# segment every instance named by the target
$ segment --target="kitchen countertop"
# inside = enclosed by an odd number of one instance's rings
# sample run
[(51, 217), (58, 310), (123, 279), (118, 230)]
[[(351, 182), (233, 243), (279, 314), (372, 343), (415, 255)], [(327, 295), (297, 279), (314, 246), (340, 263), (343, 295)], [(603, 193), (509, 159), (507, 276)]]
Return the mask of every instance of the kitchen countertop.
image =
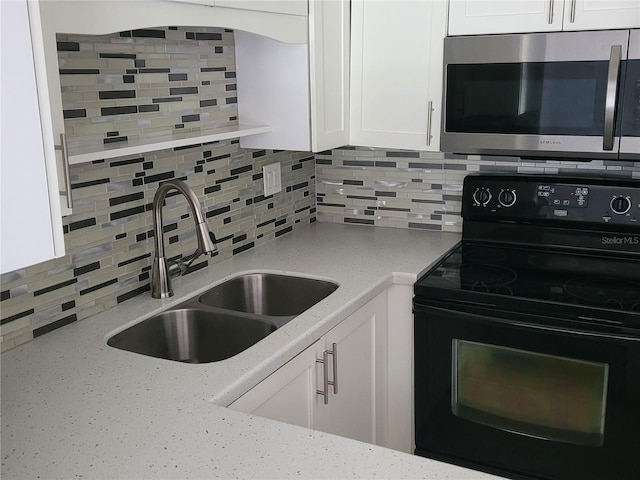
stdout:
[[(419, 273), (449, 250), (461, 237), (456, 234), (316, 223), (173, 282), (175, 296), (166, 300), (153, 299), (147, 293), (100, 314), (66, 326), (2, 354), (1, 415), (2, 479), (51, 478), (289, 478), (493, 478), (497, 477), (379, 447), (230, 410), (224, 408), (393, 283), (412, 285)], [(334, 293), (252, 347), (225, 361), (197, 365), (162, 360), (111, 348), (104, 342), (112, 333), (208, 289), (213, 284), (248, 271), (288, 272), (335, 280), (340, 286)]]

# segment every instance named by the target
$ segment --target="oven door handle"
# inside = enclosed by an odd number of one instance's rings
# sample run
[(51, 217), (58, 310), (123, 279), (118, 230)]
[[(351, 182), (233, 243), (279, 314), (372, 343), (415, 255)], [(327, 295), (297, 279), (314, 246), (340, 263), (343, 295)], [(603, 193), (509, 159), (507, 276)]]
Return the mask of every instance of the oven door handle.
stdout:
[(620, 340), (634, 342), (640, 342), (640, 337), (614, 333), (609, 333), (583, 330), (566, 327), (561, 327), (536, 324), (529, 324), (524, 322), (512, 321), (506, 321), (507, 324), (519, 327), (545, 331), (563, 333), (585, 337), (604, 339)]
[[(593, 338), (604, 339), (621, 340), (636, 343), (640, 343), (640, 335), (629, 335), (625, 334), (583, 329), (553, 325), (546, 325), (541, 322), (537, 323), (534, 320), (530, 321), (521, 321), (503, 318), (498, 316), (494, 317), (484, 313), (473, 313), (466, 311), (454, 310), (455, 304), (450, 308), (446, 308), (429, 305), (420, 304), (420, 299), (414, 300), (414, 322), (421, 321), (429, 321), (435, 310), (439, 316), (463, 317), (467, 321), (490, 324), (511, 326), (531, 330), (554, 332)], [(491, 308), (490, 304), (473, 304), (477, 307)], [(599, 327), (606, 326), (606, 323), (593, 323), (594, 327)], [(469, 307), (470, 302), (462, 307)], [(510, 313), (520, 315), (517, 311)], [(495, 305), (491, 307), (495, 310)]]

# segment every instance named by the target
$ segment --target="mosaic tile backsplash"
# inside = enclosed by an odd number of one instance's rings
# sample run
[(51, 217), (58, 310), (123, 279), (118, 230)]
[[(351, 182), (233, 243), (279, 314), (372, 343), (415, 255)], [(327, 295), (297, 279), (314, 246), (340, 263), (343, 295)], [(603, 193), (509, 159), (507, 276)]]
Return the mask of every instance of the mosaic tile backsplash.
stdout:
[[(172, 150), (166, 150), (139, 157), (125, 157), (115, 160), (72, 167), (74, 202), (74, 214), (64, 219), (66, 256), (3, 275), (1, 288), (2, 346), (7, 349), (66, 324), (94, 315), (141, 294), (150, 295), (149, 282), (153, 251), (153, 224), (151, 208), (153, 196), (160, 182), (172, 178), (184, 179), (200, 199), (210, 230), (217, 236), (218, 253), (212, 258), (201, 256), (189, 269), (193, 272), (292, 231), (297, 224), (307, 224), (315, 220), (314, 157), (304, 152), (247, 151), (240, 148), (236, 140)], [(166, 256), (171, 258), (192, 253), (196, 246), (192, 219), (182, 195), (170, 195), (163, 210)], [(276, 161), (281, 162), (283, 192), (267, 197), (263, 196), (261, 166)]]
[(67, 141), (70, 148), (92, 145), (109, 144), (195, 130), (228, 126), (237, 124), (237, 108), (234, 42), (233, 31), (217, 28), (195, 28), (172, 27), (161, 29), (142, 29), (101, 36), (71, 35), (58, 35), (58, 56)]
[(521, 161), (518, 157), (470, 156), (414, 151), (391, 151), (362, 147), (344, 147), (316, 155), (317, 220), (321, 222), (332, 222), (402, 228), (457, 232), (462, 232), (461, 205), (462, 183), (465, 176), (472, 172), (556, 174), (572, 174), (623, 177), (640, 179), (640, 162), (601, 161), (579, 162), (549, 160), (533, 161)]
[[(472, 172), (508, 172), (554, 174), (575, 173), (640, 178), (640, 162), (595, 161), (591, 162), (525, 161), (509, 157), (471, 156), (347, 146), (315, 155), (303, 152), (244, 150), (233, 140), (73, 166), (71, 170), (74, 199), (73, 215), (64, 218), (66, 256), (1, 276), (0, 301), (2, 350), (8, 349), (61, 326), (92, 316), (139, 295), (148, 294), (153, 248), (151, 201), (160, 182), (173, 178), (185, 179), (200, 199), (210, 228), (217, 236), (219, 253), (213, 258), (201, 258), (190, 268), (192, 272), (293, 231), (296, 225), (317, 221), (388, 227), (461, 232), (462, 226), (460, 214), (463, 177)], [(165, 28), (124, 32), (107, 36), (60, 36), (58, 44), (65, 122), (71, 146), (104, 144), (177, 131), (227, 125), (237, 123), (233, 33), (222, 29)], [(182, 196), (170, 196), (164, 209), (166, 249), (168, 258), (190, 253), (196, 248), (191, 219)], [(282, 163), (283, 192), (271, 197), (263, 197), (261, 166), (277, 161)]]
[[(2, 275), (0, 293), (2, 349), (6, 350), (59, 327), (96, 314), (139, 295), (150, 295), (149, 279), (153, 252), (153, 224), (151, 208), (154, 193), (162, 181), (175, 178), (187, 181), (200, 200), (210, 229), (217, 237), (218, 254), (212, 258), (201, 257), (189, 268), (191, 273), (292, 231), (298, 225), (315, 221), (315, 173), (312, 153), (240, 149), (237, 139), (72, 166), (71, 173), (74, 198), (73, 214), (63, 220), (67, 256)], [(235, 64), (232, 33), (219, 29), (173, 29), (166, 28), (95, 37), (61, 36), (58, 42), (65, 121), (71, 144), (99, 144), (174, 130), (236, 123)], [(196, 246), (191, 216), (181, 195), (170, 195), (163, 210), (167, 258), (193, 253)], [(262, 165), (281, 162), (283, 192), (267, 197), (263, 196)]]

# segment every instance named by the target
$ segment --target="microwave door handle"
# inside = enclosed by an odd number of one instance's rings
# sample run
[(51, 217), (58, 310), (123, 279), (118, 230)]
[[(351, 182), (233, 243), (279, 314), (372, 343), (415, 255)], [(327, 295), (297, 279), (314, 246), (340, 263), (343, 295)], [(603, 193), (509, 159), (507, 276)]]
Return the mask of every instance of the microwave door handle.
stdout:
[(619, 74), (621, 61), (622, 49), (621, 45), (612, 45), (611, 50), (609, 64), (607, 86), (605, 104), (604, 133), (603, 131), (603, 150), (613, 150), (614, 139), (615, 117), (616, 102)]
[(433, 101), (429, 101), (428, 103), (427, 110), (427, 120), (426, 137), (427, 135), (426, 141), (426, 145), (429, 146), (431, 145), (432, 133), (432, 117), (434, 109), (433, 108)]

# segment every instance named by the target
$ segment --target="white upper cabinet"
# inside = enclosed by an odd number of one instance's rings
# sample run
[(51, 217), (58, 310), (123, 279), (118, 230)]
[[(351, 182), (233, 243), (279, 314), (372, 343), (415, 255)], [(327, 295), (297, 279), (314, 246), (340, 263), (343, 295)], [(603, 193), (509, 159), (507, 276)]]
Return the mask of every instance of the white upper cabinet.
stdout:
[[(319, 151), (344, 145), (348, 142), (349, 38), (349, 1), (265, 0), (190, 0), (186, 1), (134, 0), (119, 2), (85, 2), (52, 0), (40, 3), (41, 17), (36, 28), (43, 39), (44, 53), (39, 60), (47, 77), (50, 108), (49, 133), (45, 132), (48, 142), (55, 142), (58, 183), (64, 184), (69, 165), (225, 139), (255, 136), (255, 141), (243, 143), (243, 147)], [(236, 55), (237, 67), (238, 125), (186, 133), (180, 132), (160, 136), (133, 138), (126, 141), (92, 146), (71, 141), (68, 149), (64, 144), (65, 127), (56, 41), (56, 34), (102, 35), (131, 30), (162, 26), (217, 27), (233, 30), (238, 36)], [(60, 211), (63, 216), (71, 213), (71, 201), (60, 196)], [(245, 48), (249, 42), (250, 38), (256, 48)]]
[(438, 151), (441, 114), (443, 44), (446, 33), (447, 1), (420, 2), (411, 0), (379, 1), (354, 0), (352, 4), (351, 105), (350, 144), (356, 146)]
[(236, 62), (239, 118), (250, 124), (266, 124), (271, 126), (273, 132), (242, 138), (240, 145), (245, 148), (322, 151), (348, 144), (349, 112), (349, 31), (350, 17), (348, 0), (334, 0), (330, 1), (310, 0), (309, 5), (309, 39), (307, 44), (287, 44), (253, 33), (236, 31)]
[(213, 0), (215, 6), (220, 7), (234, 8), (269, 12), (304, 16), (308, 15), (308, 0)]
[(448, 35), (494, 34), (599, 29), (634, 28), (640, 26), (640, 1), (636, 0), (533, 0), (511, 1), (489, 0), (450, 0)]
[(515, 1), (483, 0), (450, 0), (448, 35), (457, 35), (490, 34), (508, 33), (558, 31), (562, 29), (564, 0), (537, 0)]
[(306, 16), (308, 13), (308, 0), (169, 0), (174, 2), (188, 3), (219, 7), (243, 9), (248, 10)]
[(36, 19), (38, 15), (38, 3), (33, 3), (29, 12), (26, 0), (0, 2), (1, 38), (1, 133), (0, 216), (2, 220), (0, 251), (0, 273), (5, 273), (64, 255), (63, 229), (58, 199), (58, 185), (55, 173), (55, 157), (45, 73), (40, 67), (42, 59), (42, 41), (37, 28), (31, 33), (29, 17)]
[(636, 28), (640, 27), (640, 0), (565, 0), (563, 30), (617, 29), (620, 28)]
[(214, 6), (214, 0), (167, 0), (170, 1), (181, 3), (186, 3), (202, 5), (209, 6)]

